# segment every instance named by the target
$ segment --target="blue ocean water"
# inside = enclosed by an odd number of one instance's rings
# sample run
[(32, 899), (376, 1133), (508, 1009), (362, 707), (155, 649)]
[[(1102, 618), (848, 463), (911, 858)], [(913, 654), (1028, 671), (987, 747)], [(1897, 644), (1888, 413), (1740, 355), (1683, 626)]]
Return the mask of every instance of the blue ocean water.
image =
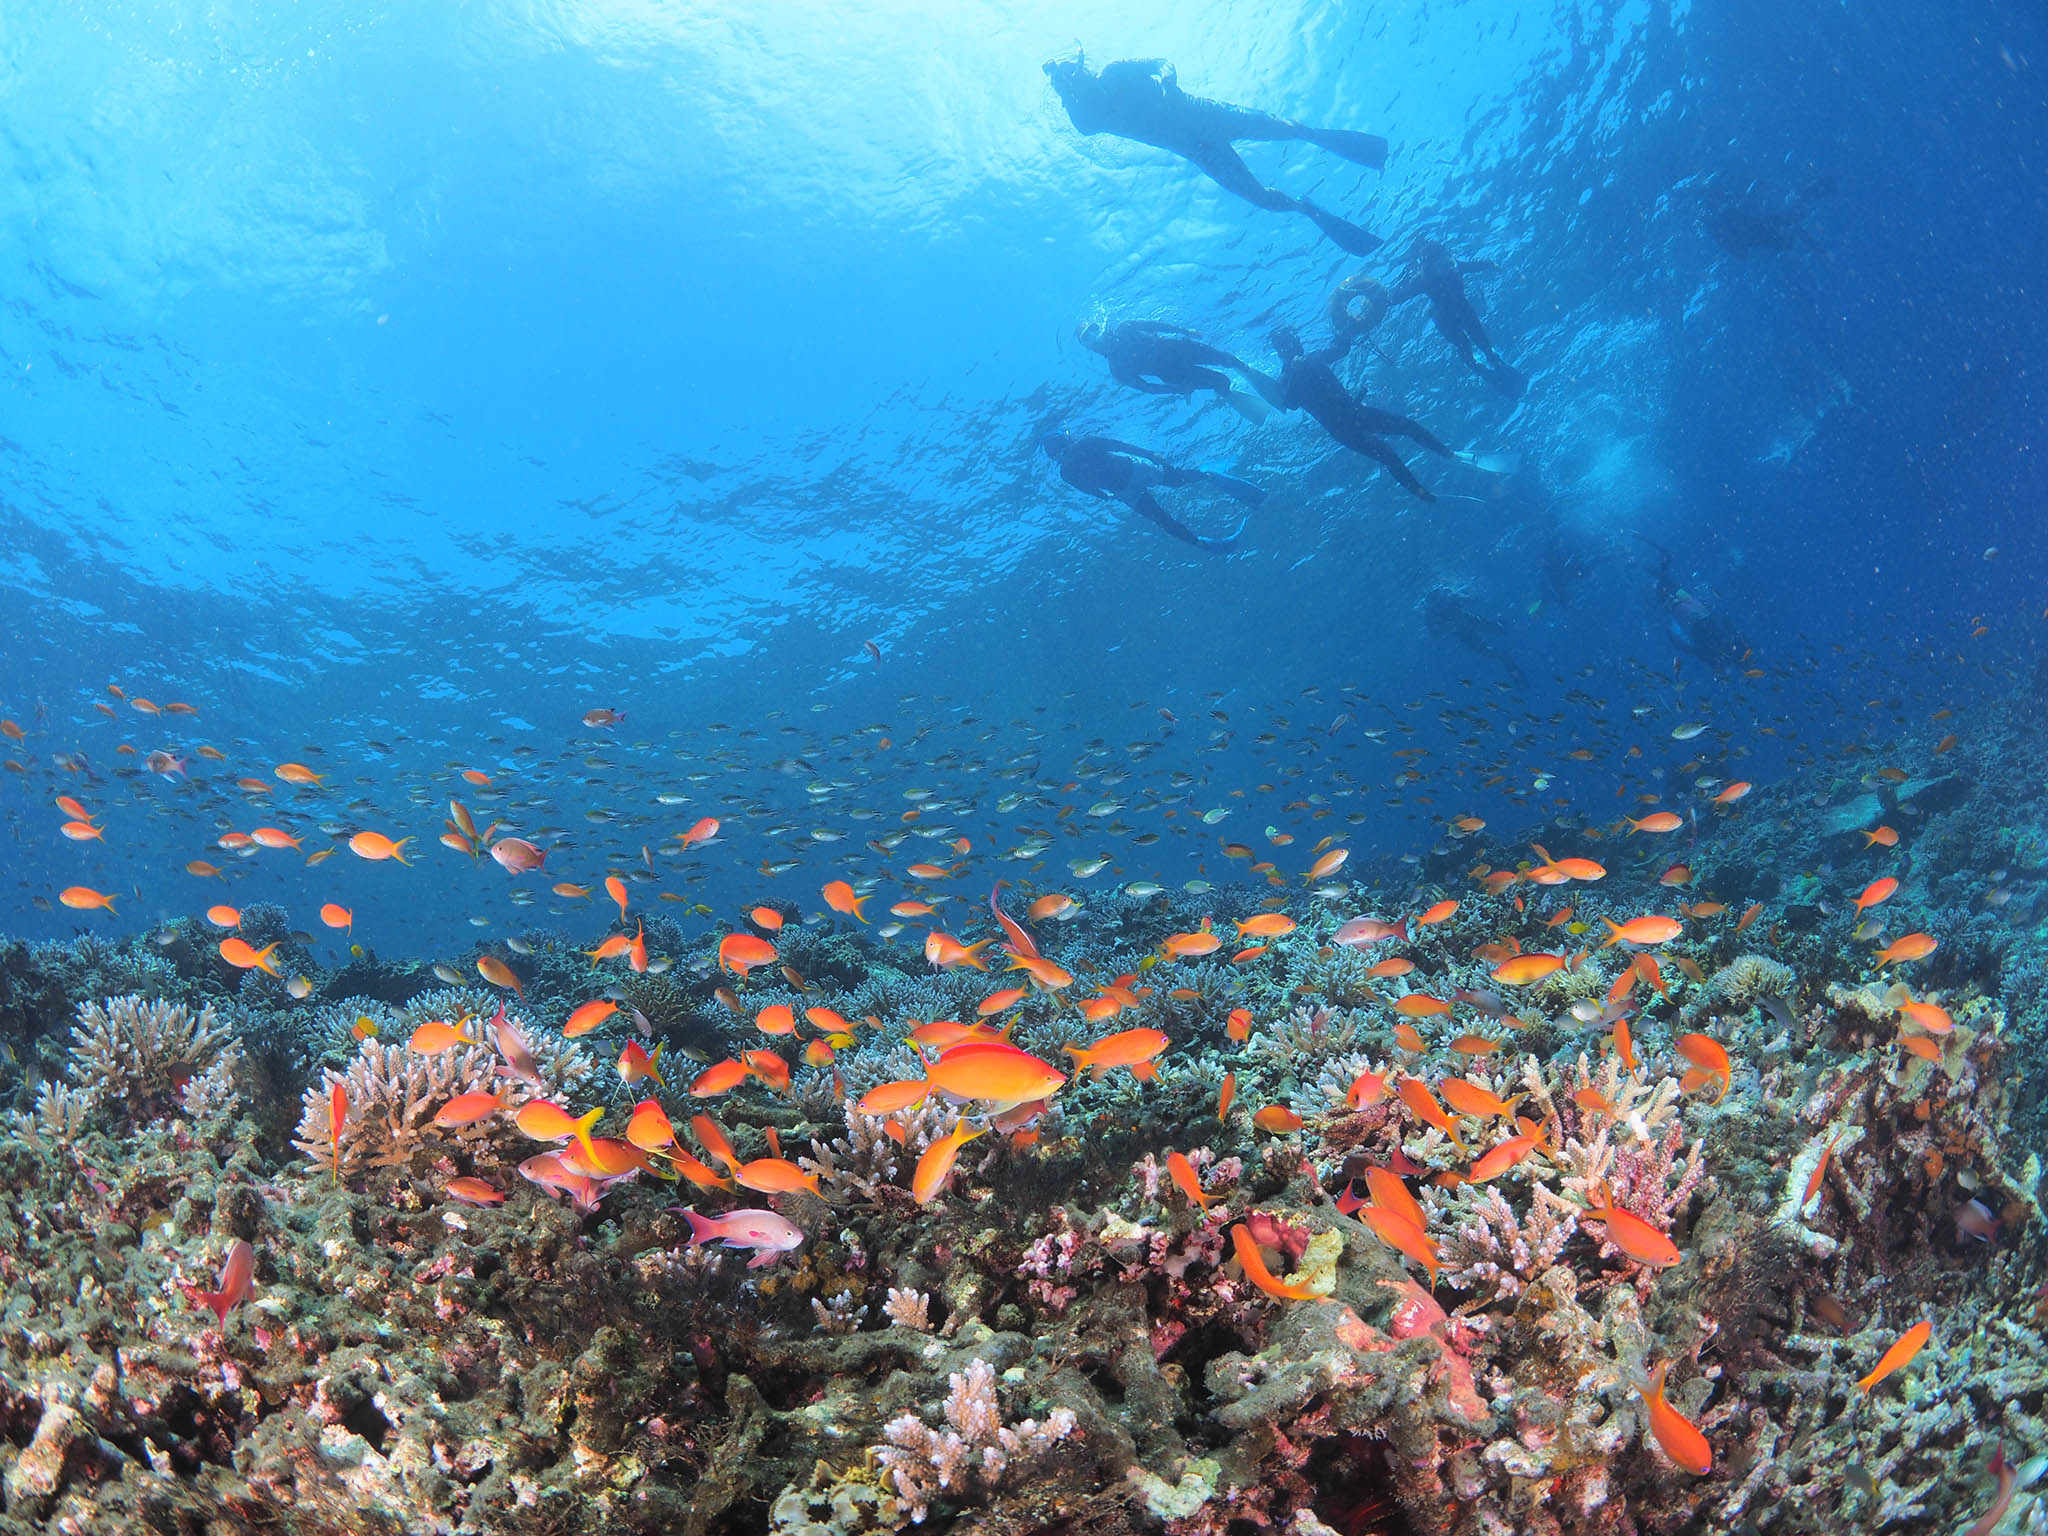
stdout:
[[(0, 927), (29, 936), (131, 928), (228, 900), (344, 901), (378, 943), (444, 951), (525, 923), (502, 870), (435, 845), (450, 794), (549, 850), (546, 879), (637, 869), (718, 910), (842, 873), (869, 880), (940, 844), (863, 845), (921, 804), (994, 875), (1110, 853), (1101, 879), (1233, 879), (1220, 839), (1343, 834), (1360, 871), (1433, 856), (1449, 816), (1594, 825), (1655, 796), (1693, 812), (1701, 779), (1769, 781), (1853, 746), (1875, 762), (1939, 707), (1967, 717), (2038, 666), (2048, 573), (2038, 522), (2044, 340), (2044, 22), (2038, 7), (1342, 5), (660, 5), (607, 3), (445, 7), (13, 6), (0, 21), (0, 714), (24, 727), (0, 783), (10, 847)], [(1086, 319), (1167, 319), (1270, 368), (1267, 331), (1284, 321), (1320, 340), (1329, 292), (1353, 272), (1392, 282), (1418, 234), (1500, 268), (1469, 285), (1528, 392), (1511, 401), (1468, 372), (1410, 305), (1346, 363), (1346, 378), (1462, 449), (1521, 456), (1513, 478), (1408, 455), (1441, 499), (1425, 507), (1296, 414), (1253, 426), (1225, 407), (1119, 389), (1073, 334)], [(1169, 58), (1187, 90), (1392, 141), (1384, 174), (1299, 144), (1245, 146), (1259, 174), (1387, 237), (1376, 257), (1347, 256), (1303, 219), (1251, 209), (1167, 153), (1074, 131), (1039, 66), (1085, 48), (1087, 59)], [(1046, 430), (1101, 431), (1269, 489), (1233, 552), (1201, 553), (1060, 484), (1035, 443)], [(364, 828), (416, 839), (416, 869), (217, 850), (221, 832), (281, 825), (314, 851)], [(1744, 640), (1743, 665), (1714, 670), (1674, 640), (1645, 538)], [(1731, 253), (1705, 227), (1717, 199), (1774, 209), (1820, 182), (1793, 249)], [(1436, 589), (1498, 629), (1478, 655), (1423, 622)], [(54, 793), (85, 801), (104, 837), (63, 839)], [(53, 905), (72, 884), (116, 895), (118, 917)], [(184, 780), (150, 774), (143, 756), (204, 745)], [(725, 823), (719, 843), (681, 853), (674, 836), (705, 814)], [(318, 794), (275, 783), (287, 760), (331, 775)], [(141, 714), (108, 686), (197, 714)], [(1175, 506), (1207, 528), (1223, 507), (1194, 498)], [(217, 859), (227, 887), (183, 872)]]

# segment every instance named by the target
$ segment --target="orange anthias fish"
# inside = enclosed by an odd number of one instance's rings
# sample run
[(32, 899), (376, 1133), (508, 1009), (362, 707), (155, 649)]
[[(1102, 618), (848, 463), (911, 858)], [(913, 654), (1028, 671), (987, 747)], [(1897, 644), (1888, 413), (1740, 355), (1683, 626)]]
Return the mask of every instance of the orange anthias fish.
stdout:
[(834, 912), (854, 916), (856, 920), (864, 924), (868, 922), (861, 908), (868, 898), (856, 896), (851, 885), (846, 880), (832, 880), (822, 887), (822, 896), (827, 906)]
[(1624, 924), (1617, 924), (1603, 916), (1602, 920), (1609, 930), (1609, 936), (1602, 947), (1611, 947), (1617, 944), (1658, 945), (1678, 936), (1682, 929), (1680, 921), (1674, 918), (1658, 915), (1647, 915), (1635, 918)]
[(1139, 1068), (1148, 1068), (1170, 1043), (1169, 1038), (1158, 1029), (1138, 1028), (1123, 1031), (1103, 1037), (1084, 1049), (1070, 1044), (1063, 1047), (1064, 1053), (1074, 1058), (1076, 1071), (1088, 1071), (1093, 1079), (1099, 1080), (1116, 1067), (1127, 1066), (1142, 1077), (1149, 1077), (1151, 1072), (1140, 1072)]
[(618, 1010), (618, 1004), (608, 999), (592, 999), (575, 1008), (565, 1022), (562, 1029), (565, 1038), (578, 1038), (594, 1030)]
[(592, 961), (593, 966), (628, 953), (632, 945), (632, 938), (623, 934), (615, 934), (604, 940), (594, 950), (582, 952)]
[(83, 886), (73, 886), (60, 891), (58, 899), (63, 906), (76, 910), (103, 909), (111, 914), (115, 913), (114, 897)]
[(1440, 1016), (1452, 1012), (1452, 1003), (1427, 994), (1411, 992), (1396, 1000), (1392, 1006), (1394, 1012), (1410, 1019)]
[(1747, 796), (1755, 786), (1751, 782), (1738, 780), (1729, 784), (1713, 797), (1712, 803), (1725, 806), (1735, 804)]
[(342, 1134), (346, 1125), (349, 1102), (345, 1084), (337, 1079), (330, 1089), (330, 1121), (329, 1132), (332, 1161), (332, 1181), (338, 1185), (342, 1150)]
[(1899, 836), (1896, 830), (1887, 825), (1881, 825), (1874, 830), (1864, 830), (1862, 834), (1866, 840), (1866, 849), (1873, 846), (1889, 848), (1896, 846)]
[(1640, 832), (1655, 833), (1667, 833), (1679, 830), (1684, 825), (1682, 817), (1673, 812), (1663, 811), (1638, 819), (1626, 818), (1630, 835)]
[(561, 1142), (574, 1139), (588, 1161), (595, 1163), (600, 1160), (590, 1141), (589, 1131), (605, 1114), (602, 1106), (591, 1109), (580, 1116), (573, 1116), (560, 1105), (548, 1100), (534, 1099), (522, 1106), (514, 1117), (514, 1123), (523, 1134), (534, 1140)]
[(1368, 968), (1365, 974), (1370, 978), (1379, 979), (1390, 979), (1408, 974), (1415, 969), (1414, 962), (1403, 957), (1391, 957), (1380, 961)]
[(1886, 901), (1897, 891), (1899, 884), (1896, 878), (1886, 877), (1870, 883), (1854, 900), (1855, 909), (1860, 912)]
[(1311, 884), (1332, 874), (1348, 860), (1350, 850), (1343, 848), (1336, 848), (1330, 850), (1315, 861), (1305, 876), (1306, 882)]
[(281, 781), (297, 787), (314, 787), (323, 783), (325, 776), (315, 773), (305, 765), (293, 761), (276, 766), (274, 776)]
[(969, 1042), (952, 1048), (927, 1067), (925, 1084), (961, 1099), (1009, 1107), (1050, 1097), (1067, 1082), (1064, 1074), (1033, 1055), (1001, 1042)]
[(660, 1103), (650, 1098), (637, 1102), (630, 1117), (626, 1135), (631, 1144), (646, 1152), (665, 1152), (675, 1147), (677, 1136), (672, 1124)]
[(1490, 1149), (1471, 1165), (1465, 1176), (1468, 1183), (1483, 1183), (1510, 1171), (1533, 1153), (1542, 1150), (1546, 1144), (1543, 1128), (1522, 1120), (1519, 1125), (1532, 1127)]
[(449, 1099), (434, 1113), (433, 1124), (444, 1129), (459, 1129), (476, 1123), (506, 1108), (502, 1091), (464, 1093)]
[(1696, 1475), (1704, 1475), (1712, 1469), (1711, 1449), (1703, 1433), (1664, 1399), (1664, 1388), (1668, 1362), (1659, 1362), (1648, 1386), (1638, 1388), (1645, 1405), (1648, 1431), (1671, 1460), (1683, 1469)]
[(740, 1085), (749, 1076), (745, 1067), (738, 1059), (728, 1058), (708, 1067), (694, 1079), (687, 1090), (692, 1096), (701, 1097), (722, 1096)]
[(1195, 931), (1170, 934), (1160, 945), (1160, 954), (1167, 960), (1200, 958), (1216, 952), (1222, 945), (1221, 937), (1204, 929)]
[(272, 959), (277, 946), (274, 942), (257, 951), (240, 937), (231, 937), (222, 941), (219, 947), (220, 955), (231, 965), (241, 970), (260, 969), (274, 977), (282, 976)]
[(349, 849), (359, 857), (369, 861), (395, 860), (403, 865), (409, 865), (410, 861), (404, 856), (403, 849), (412, 839), (408, 837), (394, 842), (383, 834), (365, 830), (352, 835), (348, 843)]
[(616, 1064), (616, 1069), (623, 1083), (629, 1085), (641, 1079), (651, 1080), (659, 1086), (666, 1087), (660, 1068), (660, 1058), (665, 1042), (657, 1044), (651, 1056), (637, 1041), (628, 1041), (622, 1050)]
[(924, 952), (928, 962), (936, 969), (950, 969), (966, 966), (986, 972), (987, 966), (980, 952), (994, 939), (983, 939), (971, 945), (964, 945), (952, 936), (941, 931), (935, 930), (927, 934), (924, 946)]
[(1226, 1121), (1235, 1096), (1236, 1083), (1234, 1072), (1226, 1073), (1220, 1088), (1217, 1115), (1219, 1122)]
[(1258, 1128), (1271, 1134), (1280, 1135), (1290, 1134), (1301, 1129), (1304, 1124), (1302, 1117), (1285, 1104), (1271, 1104), (1261, 1108), (1251, 1117)]
[(986, 1127), (970, 1128), (969, 1123), (963, 1119), (946, 1135), (933, 1142), (922, 1154), (914, 1171), (911, 1186), (912, 1199), (919, 1205), (927, 1204), (936, 1197), (950, 1175), (960, 1150), (967, 1142), (984, 1133)]
[(701, 819), (685, 832), (677, 835), (678, 839), (686, 849), (707, 843), (715, 839), (721, 824), (717, 818), (706, 817)]
[(1206, 1213), (1213, 1197), (1204, 1193), (1195, 1169), (1186, 1156), (1178, 1151), (1169, 1151), (1166, 1160), (1166, 1167), (1175, 1184), (1189, 1201)]
[(463, 1204), (488, 1207), (504, 1204), (506, 1197), (504, 1193), (482, 1179), (468, 1176), (459, 1176), (448, 1179), (443, 1186), (444, 1193)]
[(1698, 1075), (1687, 1073), (1680, 1083), (1683, 1091), (1690, 1092), (1707, 1081), (1718, 1080), (1720, 1085), (1715, 1102), (1719, 1103), (1725, 1097), (1731, 1082), (1731, 1063), (1725, 1048), (1709, 1036), (1698, 1033), (1681, 1034), (1674, 1042), (1674, 1047), (1682, 1057), (1692, 1065)]
[(699, 1114), (691, 1118), (691, 1129), (701, 1145), (731, 1172), (736, 1174), (741, 1165), (728, 1138), (722, 1129), (709, 1115)]
[(1383, 1076), (1367, 1069), (1359, 1073), (1347, 1091), (1345, 1102), (1348, 1108), (1355, 1112), (1379, 1103), (1385, 1099), (1390, 1091), (1389, 1085)]
[(1236, 1257), (1247, 1278), (1266, 1295), (1281, 1300), (1314, 1300), (1318, 1293), (1305, 1286), (1286, 1284), (1272, 1273), (1259, 1253), (1257, 1244), (1244, 1224), (1239, 1223), (1232, 1227), (1232, 1238)]
[(1282, 936), (1293, 931), (1297, 925), (1292, 918), (1276, 911), (1260, 914), (1235, 924), (1240, 937), (1268, 938)]
[(1074, 978), (1071, 973), (1053, 962), (1035, 954), (1020, 955), (1014, 957), (1008, 970), (1024, 970), (1039, 988), (1049, 991), (1059, 991), (1073, 984)]
[(1459, 909), (1460, 904), (1454, 900), (1443, 900), (1434, 904), (1416, 918), (1416, 924), (1424, 926), (1436, 925), (1449, 920)]
[(1954, 1020), (1947, 1010), (1933, 1003), (1908, 999), (1898, 1004), (1898, 1010), (1909, 1023), (1930, 1034), (1945, 1035), (1954, 1030)]
[(775, 948), (765, 940), (751, 934), (733, 933), (722, 939), (717, 950), (720, 967), (743, 978), (754, 968), (775, 963), (778, 957)]
[(1357, 1213), (1380, 1240), (1423, 1265), (1434, 1287), (1440, 1263), (1434, 1244), (1422, 1226), (1403, 1211), (1383, 1205), (1370, 1203), (1361, 1207)]
[(1435, 1097), (1426, 1082), (1412, 1075), (1401, 1079), (1397, 1089), (1402, 1102), (1422, 1123), (1442, 1133), (1462, 1152), (1468, 1151), (1458, 1133), (1455, 1123)]
[(1930, 955), (1938, 946), (1936, 940), (1924, 932), (1915, 932), (1901, 937), (1878, 952), (1875, 958), (1880, 969), (1891, 963), (1916, 961)]
[(1491, 976), (1504, 985), (1518, 986), (1527, 985), (1563, 969), (1566, 963), (1563, 956), (1543, 953), (1525, 953), (1506, 960), (1493, 969)]
[(326, 903), (320, 909), (319, 915), (324, 925), (334, 929), (352, 931), (353, 911), (334, 903)]
[(438, 1020), (424, 1022), (417, 1027), (407, 1042), (410, 1050), (423, 1055), (437, 1055), (458, 1046), (475, 1044), (473, 1038), (456, 1024)]
[(1682, 1256), (1670, 1237), (1634, 1214), (1614, 1207), (1611, 1194), (1602, 1188), (1601, 1195), (1604, 1204), (1587, 1208), (1582, 1218), (1600, 1222), (1606, 1225), (1607, 1240), (1633, 1261), (1661, 1270), (1681, 1263)]
[(1921, 1350), (1931, 1338), (1932, 1319), (1925, 1319), (1910, 1329), (1888, 1348), (1871, 1372), (1857, 1382), (1859, 1389), (1867, 1393), (1880, 1381), (1907, 1365)]
[(238, 927), (241, 921), (240, 910), (230, 905), (218, 904), (208, 908), (205, 916), (207, 921), (217, 927), (230, 929)]
[(492, 858), (511, 875), (519, 875), (544, 867), (546, 852), (527, 840), (514, 837), (502, 837), (489, 848)]
[(786, 1193), (801, 1189), (806, 1190), (815, 1196), (820, 1194), (818, 1176), (814, 1173), (807, 1173), (795, 1163), (780, 1157), (767, 1157), (742, 1164), (734, 1173), (734, 1181), (742, 1187), (765, 1193)]
[(495, 986), (511, 990), (523, 999), (523, 985), (505, 962), (487, 954), (478, 958), (476, 968), (481, 977)]
[(1438, 1084), (1438, 1090), (1446, 1104), (1459, 1115), (1477, 1118), (1504, 1118), (1513, 1116), (1514, 1102), (1503, 1100), (1490, 1090), (1465, 1078), (1452, 1076), (1444, 1079)]

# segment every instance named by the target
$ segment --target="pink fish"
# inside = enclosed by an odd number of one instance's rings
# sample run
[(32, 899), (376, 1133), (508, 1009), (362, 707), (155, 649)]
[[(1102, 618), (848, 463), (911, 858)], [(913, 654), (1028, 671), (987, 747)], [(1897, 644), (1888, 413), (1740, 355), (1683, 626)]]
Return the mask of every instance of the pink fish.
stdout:
[(759, 1268), (771, 1263), (782, 1253), (793, 1250), (805, 1240), (806, 1234), (786, 1218), (771, 1210), (753, 1209), (734, 1210), (716, 1218), (703, 1217), (690, 1208), (675, 1208), (689, 1221), (692, 1231), (692, 1246), (721, 1238), (728, 1248), (756, 1250), (756, 1256), (749, 1262), (748, 1268)]
[(546, 852), (527, 840), (507, 836), (496, 841), (490, 848), (491, 857), (511, 874), (517, 875), (542, 867), (546, 857)]
[(504, 1005), (500, 1003), (491, 1022), (495, 1042), (508, 1071), (515, 1077), (544, 1092), (548, 1090), (536, 1062), (518, 1029), (507, 1018)]
[(1348, 921), (1340, 926), (1333, 936), (1333, 943), (1359, 949), (1390, 939), (1407, 940), (1407, 918), (1394, 922), (1361, 916)]
[(586, 1214), (596, 1210), (604, 1192), (599, 1180), (574, 1172), (565, 1164), (560, 1153), (550, 1152), (527, 1159), (518, 1166), (518, 1173), (553, 1195), (568, 1195), (577, 1210)]
[(190, 758), (175, 756), (167, 751), (158, 750), (150, 753), (145, 761), (149, 771), (156, 773), (169, 780), (185, 778)]
[(214, 1310), (223, 1329), (229, 1311), (249, 1296), (255, 1265), (254, 1249), (247, 1241), (237, 1240), (230, 1248), (220, 1276), (219, 1288), (215, 1293), (192, 1289), (192, 1299)]

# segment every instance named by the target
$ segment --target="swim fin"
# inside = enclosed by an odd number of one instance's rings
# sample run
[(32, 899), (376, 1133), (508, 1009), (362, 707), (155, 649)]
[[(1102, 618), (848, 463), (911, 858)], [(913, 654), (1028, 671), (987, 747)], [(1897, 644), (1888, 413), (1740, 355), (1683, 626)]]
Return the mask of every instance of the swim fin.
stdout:
[(1484, 454), (1463, 451), (1453, 454), (1458, 461), (1483, 472), (1510, 477), (1519, 471), (1521, 464), (1521, 455), (1514, 453)]
[(1205, 478), (1242, 504), (1256, 508), (1262, 504), (1267, 494), (1263, 488), (1225, 473), (1205, 467), (1202, 472)]
[(1384, 242), (1382, 238), (1319, 208), (1305, 199), (1299, 199), (1298, 204), (1299, 210), (1312, 219), (1324, 235), (1348, 253), (1362, 257), (1373, 254)]
[(1229, 536), (1222, 538), (1196, 535), (1196, 541), (1199, 546), (1207, 550), (1216, 551), (1226, 550), (1235, 545), (1245, 531), (1248, 520), (1241, 518), (1239, 523)]
[(1268, 405), (1276, 409), (1284, 409), (1283, 388), (1280, 380), (1250, 365), (1242, 365), (1242, 371), (1246, 381)]
[(1223, 393), (1222, 399), (1251, 424), (1262, 424), (1274, 408), (1256, 394), (1248, 393), (1232, 389)]
[(1378, 135), (1348, 130), (1328, 129), (1308, 129), (1303, 136), (1310, 142), (1370, 169), (1383, 170), (1389, 153), (1388, 139)]

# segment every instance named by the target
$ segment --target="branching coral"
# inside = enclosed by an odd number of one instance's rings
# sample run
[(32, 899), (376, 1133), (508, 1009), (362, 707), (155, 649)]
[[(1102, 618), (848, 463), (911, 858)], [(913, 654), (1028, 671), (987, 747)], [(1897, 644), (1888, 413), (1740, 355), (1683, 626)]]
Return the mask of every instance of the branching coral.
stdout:
[(903, 1414), (885, 1426), (886, 1444), (873, 1449), (874, 1459), (913, 1524), (925, 1521), (931, 1500), (943, 1491), (960, 1501), (996, 1490), (1012, 1468), (1035, 1459), (1075, 1431), (1078, 1419), (1071, 1409), (1055, 1407), (1043, 1422), (1028, 1419), (1006, 1426), (996, 1391), (996, 1373), (985, 1360), (975, 1359), (964, 1372), (952, 1372), (944, 1412), (947, 1428), (933, 1430), (915, 1414)]
[(134, 1124), (142, 1124), (170, 1110), (178, 1090), (215, 1060), (228, 1047), (228, 1030), (217, 1022), (211, 1006), (194, 1016), (184, 1005), (146, 1000), (132, 994), (79, 1005), (69, 1075), (99, 1106)]

